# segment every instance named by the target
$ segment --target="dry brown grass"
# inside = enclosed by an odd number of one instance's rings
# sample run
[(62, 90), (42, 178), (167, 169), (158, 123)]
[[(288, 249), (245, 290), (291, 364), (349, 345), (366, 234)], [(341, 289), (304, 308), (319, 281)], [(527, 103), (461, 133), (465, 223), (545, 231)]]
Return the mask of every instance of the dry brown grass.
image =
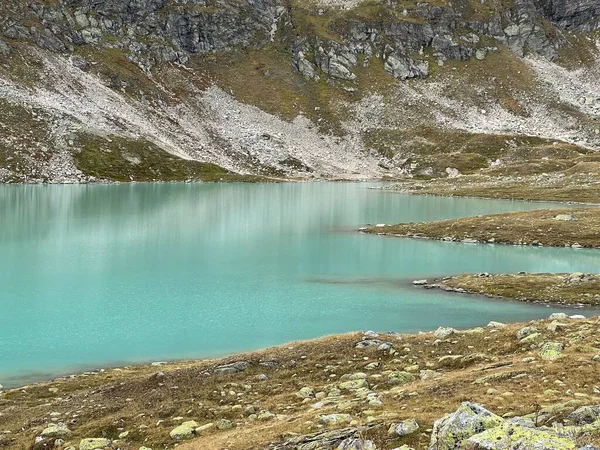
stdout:
[[(568, 169), (563, 165), (564, 172), (549, 174), (537, 171), (544, 167), (543, 163), (535, 164), (525, 161), (518, 162), (502, 169), (487, 169), (477, 174), (464, 176), (453, 179), (438, 179), (430, 180), (426, 183), (415, 181), (403, 181), (395, 185), (391, 189), (411, 194), (507, 199), (522, 200), (567, 202), (596, 204), (600, 204), (600, 173), (593, 162), (599, 155), (586, 155), (572, 160)], [(559, 164), (559, 162), (554, 158), (546, 164)]]
[(457, 289), (463, 289), (470, 293), (514, 299), (531, 302), (569, 304), (581, 304), (596, 305), (600, 304), (600, 276), (592, 274), (554, 274), (538, 273), (534, 274), (522, 273), (520, 274), (495, 274), (484, 276), (476, 274), (469, 274), (443, 279), (441, 285)]
[[(454, 241), (471, 241), (506, 244), (555, 246), (569, 246), (578, 245), (583, 247), (600, 248), (600, 209), (595, 207), (557, 210), (540, 210), (521, 212), (513, 212), (456, 219), (434, 222), (406, 223), (381, 227), (372, 227), (364, 230), (369, 233), (394, 236), (439, 239)], [(573, 215), (575, 220), (564, 221), (555, 219), (558, 214)]]
[[(546, 331), (546, 322), (536, 322), (545, 340), (563, 342), (566, 346), (563, 359), (555, 362), (541, 361), (536, 350), (520, 343), (514, 334), (524, 324), (516, 324), (497, 330), (486, 328), (477, 333), (456, 333), (438, 343), (432, 333), (402, 336), (382, 335), (381, 340), (392, 342), (399, 353), (394, 356), (376, 349), (354, 349), (362, 335), (355, 333), (296, 343), (217, 361), (185, 362), (159, 367), (144, 366), (100, 372), (12, 390), (0, 397), (0, 428), (7, 437), (0, 445), (12, 449), (43, 448), (32, 443), (49, 421), (51, 412), (59, 412), (74, 433), (67, 442), (77, 444), (80, 438), (106, 436), (114, 440), (123, 429), (131, 434), (117, 445), (124, 450), (136, 450), (142, 445), (152, 448), (173, 448), (176, 443), (168, 433), (183, 420), (195, 420), (200, 424), (227, 418), (237, 423), (236, 429), (223, 431), (214, 429), (177, 448), (186, 449), (246, 449), (263, 448), (291, 433), (304, 434), (317, 431), (316, 415), (324, 413), (338, 412), (333, 404), (315, 412), (310, 406), (315, 400), (304, 403), (295, 394), (301, 387), (310, 386), (317, 392), (338, 381), (342, 375), (362, 371), (368, 373), (371, 387), (383, 400), (382, 408), (370, 408), (362, 401), (350, 403), (348, 411), (358, 424), (367, 424), (369, 408), (376, 417), (370, 421), (375, 426), (364, 434), (383, 449), (408, 444), (418, 449), (427, 447), (430, 429), (434, 421), (466, 400), (478, 402), (504, 416), (532, 414), (540, 407), (573, 400), (571, 407), (554, 417), (558, 421), (579, 404), (600, 403), (600, 396), (593, 392), (597, 381), (597, 363), (591, 359), (598, 351), (598, 321), (593, 320), (568, 320), (565, 328), (556, 332)], [(424, 381), (418, 380), (399, 388), (385, 382), (385, 372), (416, 364), (421, 369), (432, 367), (443, 375), (438, 379)], [(402, 439), (391, 439), (386, 433), (391, 421), (415, 417), (421, 425), (421, 432)], [(211, 369), (223, 362), (241, 359), (252, 362), (249, 370), (233, 375), (215, 376)], [(278, 419), (266, 422), (251, 420), (242, 412), (230, 409), (236, 405), (251, 405), (279, 414)], [(445, 355), (470, 355), (484, 353), (488, 361), (474, 361), (454, 367), (440, 367), (439, 358)], [(365, 364), (379, 360), (383, 366), (373, 371), (364, 371)], [(258, 361), (275, 360), (279, 364), (274, 367), (261, 367)], [(532, 356), (538, 359), (535, 363), (524, 363), (521, 359)], [(260, 372), (268, 375), (268, 381), (258, 381), (257, 376)], [(487, 383), (480, 380), (489, 375), (494, 376)], [(352, 394), (345, 394), (344, 400), (353, 400)], [(385, 419), (384, 412), (395, 415)]]

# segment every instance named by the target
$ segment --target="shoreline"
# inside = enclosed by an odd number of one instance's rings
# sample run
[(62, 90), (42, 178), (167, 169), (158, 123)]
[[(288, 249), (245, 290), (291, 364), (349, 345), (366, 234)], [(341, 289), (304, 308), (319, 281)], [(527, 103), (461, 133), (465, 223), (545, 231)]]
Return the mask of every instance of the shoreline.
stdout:
[(456, 195), (440, 193), (419, 193), (418, 191), (414, 191), (397, 189), (390, 189), (383, 187), (370, 187), (368, 189), (402, 195), (428, 197), (437, 197), (459, 199), (495, 200), (502, 201), (529, 202), (527, 203), (551, 203), (559, 205), (590, 206), (596, 206), (600, 207), (600, 202), (581, 202), (558, 200), (532, 199), (522, 198), (524, 199), (518, 199), (507, 197), (492, 197), (468, 195)]
[[(415, 448), (427, 448), (433, 421), (454, 410), (466, 399), (490, 409), (504, 418), (536, 416), (538, 409), (552, 411), (564, 404), (564, 416), (581, 405), (600, 402), (600, 395), (593, 390), (600, 349), (593, 346), (599, 316), (587, 318), (570, 317), (563, 313), (555, 313), (545, 319), (513, 323), (490, 322), (485, 326), (458, 330), (442, 326), (433, 332), (404, 334), (368, 331), (329, 336), (211, 360), (167, 363), (159, 366), (146, 365), (115, 369), (11, 389), (0, 394), (0, 412), (11, 411), (0, 416), (4, 442), (10, 448), (29, 448), (36, 435), (39, 442), (51, 447), (59, 436), (63, 447), (91, 438), (103, 438), (114, 448), (137, 450), (143, 446), (149, 448), (172, 448), (177, 443), (182, 450), (227, 448), (237, 450), (279, 445), (290, 436), (309, 439), (312, 434), (345, 427), (369, 427), (368, 438), (379, 444), (391, 441), (388, 430), (393, 423), (414, 417), (424, 432), (392, 438), (399, 445), (405, 444)], [(181, 426), (193, 422), (196, 429), (181, 439), (175, 432)], [(62, 422), (68, 429), (63, 436), (51, 434)], [(547, 379), (546, 385), (537, 381)]]
[(521, 246), (548, 247), (582, 249), (600, 249), (600, 236), (597, 232), (600, 221), (600, 207), (579, 207), (575, 208), (542, 209), (526, 211), (512, 211), (503, 213), (489, 214), (437, 221), (391, 224), (381, 224), (359, 228), (358, 232), (395, 237), (426, 239), (469, 244), (501, 244)]
[[(363, 333), (363, 330), (352, 330), (341, 333), (327, 334), (311, 338), (291, 341), (253, 349), (228, 352), (214, 357), (178, 357), (158, 359), (153, 358), (138, 360), (83, 365), (72, 370), (63, 370), (49, 371), (49, 376), (23, 383), (6, 383), (0, 378), (0, 385), (3, 385), (4, 392), (18, 390), (34, 386), (42, 386), (59, 382), (67, 381), (81, 377), (98, 375), (110, 371), (135, 371), (155, 368), (178, 366), (191, 366), (207, 364), (213, 364), (234, 359), (246, 359), (255, 355), (294, 345), (317, 343), (323, 340), (344, 338), (348, 336)], [(449, 289), (442, 285), (431, 284), (423, 285), (416, 285), (412, 284), (414, 288), (431, 289), (438, 289), (450, 296), (460, 294), (476, 297), (480, 297), (481, 301), (496, 301), (521, 303), (524, 301), (513, 298)], [(541, 308), (555, 308), (567, 311), (592, 313), (588, 318), (596, 316), (600, 317), (600, 304), (596, 305), (583, 304), (579, 305), (570, 304), (535, 302), (527, 302)], [(398, 335), (415, 336), (433, 332), (434, 328), (409, 331), (392, 331)], [(523, 323), (518, 320), (505, 322), (508, 326)], [(464, 330), (485, 326), (485, 322), (478, 325), (472, 325)], [(544, 320), (543, 318), (534, 318), (529, 321), (537, 321)]]

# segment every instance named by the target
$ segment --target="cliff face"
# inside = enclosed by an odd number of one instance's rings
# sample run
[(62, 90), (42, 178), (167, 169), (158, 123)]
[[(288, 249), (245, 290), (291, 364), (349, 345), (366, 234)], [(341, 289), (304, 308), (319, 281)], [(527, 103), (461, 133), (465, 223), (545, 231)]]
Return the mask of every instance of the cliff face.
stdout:
[[(415, 126), (466, 128), (464, 111), (452, 119), (440, 117), (440, 108), (450, 108), (449, 103), (434, 105), (435, 99), (419, 94), (420, 89), (430, 93), (459, 72), (467, 75), (478, 64), (494, 66), (490, 70), (516, 69), (514, 92), (495, 93), (489, 99), (522, 122), (532, 117), (526, 103), (535, 97), (546, 98), (558, 115), (569, 114), (569, 130), (578, 126), (581, 144), (595, 146), (596, 92), (585, 87), (593, 85), (598, 49), (595, 41), (600, 24), (600, 0), (486, 0), (428, 1), (424, 2), (371, 0), (355, 3), (340, 0), (306, 3), (289, 0), (78, 0), (30, 1), (0, 2), (0, 57), (4, 57), (0, 98), (29, 110), (39, 108), (56, 119), (40, 145), (64, 149), (63, 161), (82, 153), (81, 133), (94, 136), (116, 134), (125, 138), (148, 140), (155, 150), (202, 162), (214, 162), (236, 172), (282, 175), (291, 174), (333, 177), (354, 175), (377, 176), (386, 174), (404, 154), (400, 150), (389, 156), (365, 144), (364, 122), (357, 128), (355, 121), (372, 95), (392, 96), (409, 87), (421, 105), (386, 104), (378, 117), (368, 119), (368, 128), (400, 129), (407, 124), (389, 119), (395, 115), (411, 115)], [(560, 92), (577, 86), (554, 86), (550, 93), (541, 91), (546, 82), (534, 73), (535, 80), (522, 80), (524, 72), (540, 70), (542, 64), (552, 64), (552, 71), (579, 70), (584, 74), (580, 98), (564, 98)], [(42, 166), (25, 141), (16, 151), (26, 154), (22, 166)], [(506, 126), (502, 132), (531, 134), (534, 123), (524, 126)], [(4, 131), (4, 160), (12, 158), (10, 132)], [(4, 179), (22, 179), (3, 159)], [(564, 129), (562, 134), (535, 133), (549, 138), (575, 141)], [(564, 103), (583, 105), (583, 111), (565, 111)], [(234, 108), (234, 117), (215, 106), (214, 102)], [(33, 179), (61, 178), (50, 171)], [(102, 104), (101, 97), (111, 97), (110, 112)], [(487, 91), (475, 79), (470, 89)], [(419, 79), (411, 85), (390, 80)], [(248, 83), (258, 72), (261, 76), (254, 86)], [(488, 74), (502, 80), (508, 73)], [(237, 131), (226, 126), (237, 123)]]

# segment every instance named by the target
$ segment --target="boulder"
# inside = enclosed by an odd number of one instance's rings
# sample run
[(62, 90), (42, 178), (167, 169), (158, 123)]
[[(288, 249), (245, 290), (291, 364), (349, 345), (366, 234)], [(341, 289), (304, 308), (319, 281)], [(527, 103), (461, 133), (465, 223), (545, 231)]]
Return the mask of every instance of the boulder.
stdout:
[(415, 419), (409, 419), (399, 423), (395, 423), (391, 425), (388, 431), (388, 434), (395, 437), (401, 437), (406, 436), (415, 432), (419, 429), (419, 425)]
[(88, 438), (81, 440), (79, 446), (79, 450), (103, 450), (111, 445), (111, 440), (104, 438)]
[(501, 425), (484, 431), (469, 438), (464, 445), (465, 450), (570, 450), (578, 448), (573, 441), (567, 438), (561, 437), (554, 433), (549, 431), (526, 427), (514, 424), (506, 423)]
[(452, 450), (464, 448), (464, 443), (471, 437), (484, 431), (498, 426), (505, 422), (502, 418), (498, 416), (479, 405), (465, 401), (456, 411), (443, 417), (435, 422), (432, 433), (429, 450)]

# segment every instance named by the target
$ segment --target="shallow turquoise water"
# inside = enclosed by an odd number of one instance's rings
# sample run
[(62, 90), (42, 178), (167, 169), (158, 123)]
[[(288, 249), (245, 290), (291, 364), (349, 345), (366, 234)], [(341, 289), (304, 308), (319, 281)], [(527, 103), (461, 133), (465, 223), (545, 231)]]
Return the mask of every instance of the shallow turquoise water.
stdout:
[(0, 186), (0, 384), (13, 385), (85, 368), (141, 361), (214, 356), (334, 333), (362, 329), (409, 331), (432, 329), (440, 325), (464, 327), (486, 324), (489, 320), (512, 321), (548, 316), (552, 308), (423, 290), (411, 287), (410, 280), (463, 272), (568, 271), (597, 271), (597, 252), (581, 250), (462, 244), (389, 238), (358, 234), (352, 230), (366, 223), (386, 223), (440, 219), (511, 210), (538, 209), (547, 204), (408, 196), (366, 189), (368, 184), (336, 183), (305, 184), (150, 184), (97, 186)]

